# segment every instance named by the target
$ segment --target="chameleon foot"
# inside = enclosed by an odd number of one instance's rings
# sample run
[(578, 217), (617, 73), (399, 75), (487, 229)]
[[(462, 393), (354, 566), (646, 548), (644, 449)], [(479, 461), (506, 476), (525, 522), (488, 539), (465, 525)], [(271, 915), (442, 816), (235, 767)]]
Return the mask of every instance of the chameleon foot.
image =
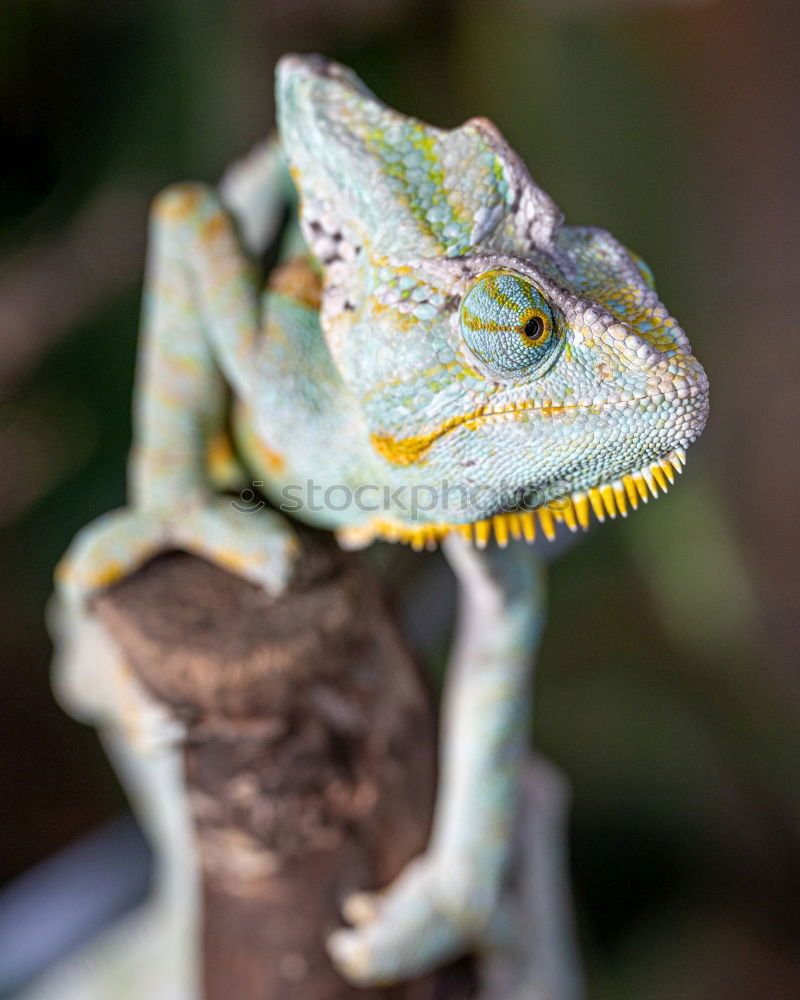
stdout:
[(93, 593), (106, 587), (132, 572), (161, 551), (181, 549), (203, 557), (256, 583), (272, 594), (279, 593), (288, 580), (298, 545), (295, 534), (281, 516), (266, 510), (241, 511), (231, 506), (225, 498), (207, 498), (170, 509), (143, 507), (124, 508), (102, 516), (81, 531), (55, 571), (59, 590), (69, 603), (81, 605)]
[(328, 951), (339, 970), (350, 982), (361, 986), (384, 985), (422, 975), (465, 952), (475, 944), (477, 928), (481, 926), (474, 907), (468, 909), (463, 903), (467, 890), (464, 879), (454, 878), (453, 870), (431, 855), (426, 855), (411, 863), (388, 889), (376, 894), (358, 893), (348, 898), (343, 907), (344, 917), (356, 926), (334, 932), (327, 941)]
[(283, 590), (289, 578), (294, 560), (299, 552), (299, 545), (296, 534), (282, 516), (270, 510), (262, 509), (243, 511), (223, 497), (213, 499), (186, 511), (174, 524), (171, 534), (173, 546), (201, 556), (261, 586), (270, 594), (276, 595)]
[(91, 594), (111, 585), (155, 555), (160, 550), (167, 547), (168, 523), (164, 513), (150, 509), (122, 508), (103, 515), (82, 529), (75, 538), (57, 567), (55, 575), (60, 594), (71, 603), (81, 604)]

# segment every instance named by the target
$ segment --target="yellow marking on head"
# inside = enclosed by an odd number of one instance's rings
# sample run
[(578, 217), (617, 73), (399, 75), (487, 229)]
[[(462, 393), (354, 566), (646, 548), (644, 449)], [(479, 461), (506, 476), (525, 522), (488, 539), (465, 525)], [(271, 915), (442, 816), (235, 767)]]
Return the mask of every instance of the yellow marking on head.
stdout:
[(468, 414), (458, 415), (448, 418), (432, 431), (399, 439), (385, 434), (373, 433), (370, 438), (372, 444), (376, 451), (393, 464), (404, 466), (419, 461), (439, 438), (450, 431), (462, 426), (470, 430), (475, 428), (480, 421), (508, 414), (521, 417), (525, 412), (534, 411), (546, 416), (553, 416), (569, 409), (577, 409), (577, 405), (537, 405), (533, 402), (516, 404), (505, 410), (496, 411), (489, 408), (489, 403)]
[[(481, 422), (492, 418), (511, 415), (523, 420), (525, 412), (534, 412), (546, 417), (555, 416), (569, 410), (581, 410), (598, 415), (608, 403), (600, 403), (587, 406), (577, 403), (540, 403), (531, 401), (514, 404), (504, 409), (495, 410), (488, 402), (471, 413), (458, 415), (445, 419), (438, 427), (426, 433), (399, 439), (387, 434), (373, 433), (369, 438), (376, 451), (393, 464), (405, 466), (419, 461), (439, 438), (450, 431), (462, 426), (472, 430)], [(656, 481), (666, 480), (663, 468), (656, 463), (649, 477), (657, 476)], [(598, 496), (599, 508), (602, 512), (602, 499)], [(645, 402), (649, 397), (644, 396), (639, 402)]]
[(390, 462), (394, 464), (403, 466), (412, 464), (420, 460), (434, 443), (438, 439), (449, 431), (459, 426), (468, 425), (483, 415), (485, 407), (482, 407), (470, 414), (456, 416), (448, 418), (437, 428), (425, 434), (413, 436), (402, 439), (396, 439), (389, 435), (373, 433), (370, 439), (375, 450)]

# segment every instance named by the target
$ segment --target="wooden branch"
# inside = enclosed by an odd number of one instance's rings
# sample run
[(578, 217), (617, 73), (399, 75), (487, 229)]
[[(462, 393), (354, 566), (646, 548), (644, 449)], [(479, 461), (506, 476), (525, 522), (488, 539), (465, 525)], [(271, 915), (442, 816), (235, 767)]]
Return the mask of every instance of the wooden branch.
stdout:
[(464, 1000), (473, 990), (471, 966), (465, 961), (417, 982), (387, 989), (356, 989), (339, 978), (324, 950), (324, 938), (340, 923), (339, 904), (351, 890), (384, 886), (427, 842), (434, 795), (436, 743), (434, 714), (420, 678), (383, 604), (376, 582), (361, 564), (313, 536), (287, 594), (274, 601), (253, 584), (182, 552), (162, 556), (97, 599), (96, 611), (146, 690), (186, 724), (184, 762), (202, 870), (204, 994), (207, 1000)]

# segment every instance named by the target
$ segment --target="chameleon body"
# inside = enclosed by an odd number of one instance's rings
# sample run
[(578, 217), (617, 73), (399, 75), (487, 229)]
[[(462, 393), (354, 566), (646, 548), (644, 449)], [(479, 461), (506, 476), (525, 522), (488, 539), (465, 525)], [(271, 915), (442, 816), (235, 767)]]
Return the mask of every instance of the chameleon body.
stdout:
[[(359, 546), (379, 537), (427, 548), (441, 542), (463, 589), (443, 714), (442, 769), (434, 830), (428, 850), (380, 894), (355, 893), (343, 906), (349, 926), (331, 936), (330, 954), (355, 983), (387, 982), (418, 974), (454, 955), (493, 940), (526, 741), (531, 663), (544, 618), (541, 572), (535, 550), (514, 542), (588, 526), (589, 519), (622, 516), (668, 487), (707, 418), (708, 383), (683, 331), (659, 300), (648, 267), (604, 230), (568, 226), (490, 121), (475, 119), (452, 131), (437, 129), (384, 107), (349, 70), (320, 58), (289, 56), (277, 68), (279, 143), (259, 148), (216, 189), (182, 184), (161, 193), (154, 205), (131, 469), (131, 504), (82, 531), (57, 574), (62, 603), (79, 615), (89, 595), (165, 547), (187, 548), (242, 573), (276, 594), (289, 579), (299, 547), (289, 521), (274, 510), (240, 507), (215, 492), (209, 462), (230, 427), (244, 471), (278, 507), (335, 532), (344, 545)], [(280, 263), (263, 288), (252, 260), (274, 236), (288, 187), (298, 196), (298, 219), (284, 240)]]

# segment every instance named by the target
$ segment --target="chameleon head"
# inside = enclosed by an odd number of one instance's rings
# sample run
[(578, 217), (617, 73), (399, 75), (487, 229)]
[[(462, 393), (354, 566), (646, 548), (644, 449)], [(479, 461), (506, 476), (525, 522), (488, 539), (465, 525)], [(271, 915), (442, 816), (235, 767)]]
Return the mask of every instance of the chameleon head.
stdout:
[(360, 410), (368, 430), (373, 481), (425, 490), (429, 501), (413, 518), (390, 511), (349, 528), (351, 542), (381, 535), (427, 545), (455, 529), (484, 545), (492, 528), (502, 545), (511, 534), (533, 538), (537, 523), (551, 537), (555, 520), (586, 527), (591, 508), (600, 519), (622, 513), (668, 486), (685, 461), (685, 449), (702, 432), (708, 413), (708, 381), (683, 331), (659, 300), (646, 264), (603, 229), (565, 226), (560, 212), (490, 122), (477, 118), (452, 131), (439, 130), (386, 108), (346, 69), (317, 57), (286, 57), (278, 67), (278, 110), (282, 139), (302, 204), (301, 217), (305, 237), (323, 268), (322, 326), (334, 361)]

